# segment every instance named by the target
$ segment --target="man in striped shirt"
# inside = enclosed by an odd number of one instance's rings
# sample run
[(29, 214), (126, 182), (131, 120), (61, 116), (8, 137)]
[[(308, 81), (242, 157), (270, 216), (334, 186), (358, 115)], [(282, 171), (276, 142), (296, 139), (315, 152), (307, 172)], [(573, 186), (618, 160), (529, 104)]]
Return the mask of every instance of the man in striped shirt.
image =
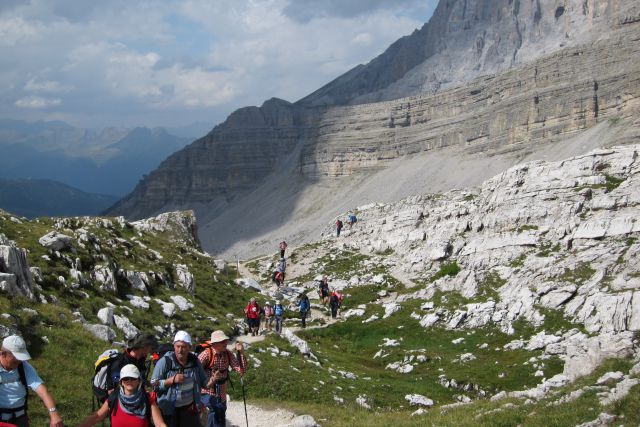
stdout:
[(201, 389), (202, 399), (202, 403), (206, 405), (209, 410), (207, 422), (207, 427), (224, 427), (226, 423), (227, 396), (226, 394), (228, 377), (230, 368), (236, 371), (242, 375), (247, 371), (248, 364), (247, 359), (244, 353), (244, 345), (238, 341), (235, 346), (238, 357), (234, 356), (232, 352), (227, 349), (227, 344), (229, 339), (222, 330), (218, 330), (213, 332), (207, 348), (199, 354), (199, 359), (206, 372), (208, 378), (213, 378), (213, 386)]

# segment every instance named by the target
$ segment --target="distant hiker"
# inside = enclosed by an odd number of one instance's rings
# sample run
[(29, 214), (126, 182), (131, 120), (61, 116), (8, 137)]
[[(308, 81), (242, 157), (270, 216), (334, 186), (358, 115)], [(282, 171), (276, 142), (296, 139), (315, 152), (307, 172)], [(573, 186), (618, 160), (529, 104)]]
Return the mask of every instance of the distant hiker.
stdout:
[(279, 243), (280, 255), (281, 258), (284, 258), (285, 256), (285, 252), (287, 248), (287, 243), (284, 241), (283, 241)]
[(349, 229), (351, 229), (353, 225), (357, 222), (357, 218), (356, 218), (355, 214), (349, 214), (348, 216), (348, 220), (347, 222), (349, 226)]
[(340, 301), (338, 296), (335, 291), (331, 293), (329, 303), (331, 311), (331, 314), (332, 318), (336, 318), (338, 309), (340, 306)]
[(283, 283), (284, 285), (286, 267), (286, 263), (285, 258), (281, 258), (278, 263), (272, 277), (273, 281), (280, 287)]
[(128, 364), (132, 364), (136, 366), (140, 372), (143, 385), (146, 385), (147, 372), (148, 368), (146, 362), (147, 357), (157, 346), (157, 340), (153, 335), (146, 333), (140, 333), (127, 341), (127, 347), (120, 353), (114, 353), (114, 350), (108, 350), (101, 355), (96, 363), (95, 374), (93, 378), (93, 391), (95, 396), (100, 404), (107, 400), (108, 394), (118, 387), (122, 367)]
[(135, 365), (127, 364), (119, 372), (119, 387), (111, 393), (99, 410), (82, 421), (79, 427), (90, 427), (109, 416), (112, 427), (150, 427), (152, 418), (154, 427), (168, 427), (165, 423), (158, 405), (155, 392), (149, 393), (145, 390), (141, 373)]
[(63, 427), (63, 422), (56, 408), (55, 401), (34, 368), (26, 361), (32, 359), (26, 348), (26, 344), (22, 337), (14, 335), (4, 338), (0, 352), (0, 422), (13, 424), (19, 427), (29, 427), (27, 412), (28, 388), (32, 389), (42, 401), (47, 409), (50, 419), (49, 427)]
[(340, 233), (343, 227), (343, 222), (339, 219), (337, 219), (335, 223), (336, 229), (336, 236), (339, 237), (340, 235)]
[(236, 371), (242, 376), (247, 370), (248, 364), (247, 359), (244, 353), (244, 347), (242, 343), (238, 342), (235, 344), (236, 356), (227, 349), (227, 345), (229, 338), (220, 330), (212, 332), (209, 346), (198, 357), (200, 362), (204, 368), (209, 380), (209, 386), (201, 390), (202, 396), (202, 402), (209, 410), (209, 414), (207, 420), (207, 427), (224, 427), (226, 422), (227, 396), (226, 392), (230, 368)]
[(335, 290), (335, 293), (338, 299), (338, 308), (340, 309), (344, 300), (344, 294), (339, 291), (340, 290)]
[(264, 307), (264, 325), (263, 330), (266, 330), (271, 331), (272, 329), (274, 318), (274, 310), (273, 308), (268, 301), (266, 301)]
[(300, 316), (301, 314), (301, 324), (302, 328), (306, 328), (306, 318), (309, 314), (310, 310), (310, 303), (307, 295), (303, 293), (298, 296), (299, 301), (298, 301)]
[(158, 395), (158, 403), (167, 426), (172, 427), (201, 427), (199, 419), (199, 413), (201, 406), (201, 388), (209, 386), (206, 374), (197, 356), (191, 352), (192, 341), (190, 335), (185, 331), (178, 331), (173, 339), (174, 350), (166, 354), (159, 359), (152, 374), (151, 383)]
[(281, 301), (276, 301), (274, 308), (275, 325), (275, 329), (276, 333), (280, 334), (282, 331), (282, 324), (283, 322), (285, 309), (284, 308)]
[(258, 335), (260, 324), (260, 307), (257, 303), (255, 298), (251, 298), (249, 304), (245, 307), (244, 312), (246, 316), (250, 334), (254, 336)]
[(325, 275), (319, 282), (318, 289), (318, 293), (321, 303), (326, 306), (327, 303), (329, 299), (330, 293), (327, 276)]

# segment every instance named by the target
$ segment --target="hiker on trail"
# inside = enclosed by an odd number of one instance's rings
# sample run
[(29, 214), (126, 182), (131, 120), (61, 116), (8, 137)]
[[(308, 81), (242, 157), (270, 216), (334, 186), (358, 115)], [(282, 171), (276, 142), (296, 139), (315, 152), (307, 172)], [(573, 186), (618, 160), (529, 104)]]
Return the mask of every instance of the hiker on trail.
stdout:
[(119, 386), (120, 372), (123, 366), (129, 364), (133, 364), (138, 368), (143, 385), (145, 385), (148, 368), (146, 361), (147, 357), (157, 346), (157, 341), (155, 337), (148, 333), (140, 333), (127, 341), (127, 346), (123, 352), (105, 361), (102, 367), (98, 369), (93, 379), (93, 392), (100, 404), (107, 400), (108, 394)]
[(279, 243), (280, 255), (281, 258), (284, 258), (285, 256), (285, 252), (287, 248), (287, 243), (284, 241), (283, 241)]
[(275, 330), (278, 335), (282, 332), (282, 324), (283, 322), (285, 309), (284, 308), (281, 301), (276, 301), (274, 308), (275, 326)]
[(26, 348), (26, 344), (22, 337), (15, 335), (4, 338), (0, 352), (0, 422), (9, 423), (21, 427), (29, 427), (29, 420), (27, 414), (28, 387), (32, 389), (42, 401), (47, 409), (50, 419), (49, 427), (63, 427), (63, 422), (56, 408), (55, 401), (34, 368), (26, 361), (32, 359)]
[(343, 222), (339, 219), (337, 219), (335, 223), (336, 229), (336, 236), (339, 237), (340, 235), (340, 233), (343, 227)]
[(273, 308), (267, 300), (267, 302), (265, 302), (263, 313), (264, 311), (264, 325), (263, 330), (266, 330), (271, 331), (272, 329), (274, 318), (274, 310)]
[(301, 324), (302, 328), (306, 328), (306, 317), (309, 315), (310, 311), (310, 303), (307, 295), (303, 293), (298, 296), (299, 302), (298, 300), (299, 309), (301, 317)]
[(321, 303), (326, 306), (326, 305), (329, 300), (330, 292), (329, 290), (328, 279), (326, 275), (319, 281), (318, 290), (318, 292)]
[(333, 291), (330, 296), (329, 302), (331, 311), (331, 315), (334, 320), (337, 316), (338, 309), (340, 306), (340, 301), (339, 296), (335, 293), (337, 292)]
[(246, 316), (250, 334), (254, 336), (258, 335), (260, 324), (260, 307), (257, 303), (255, 298), (251, 298), (249, 304), (245, 307), (244, 312)]
[(227, 388), (227, 380), (229, 379), (230, 369), (237, 371), (240, 375), (244, 375), (247, 371), (248, 365), (247, 359), (244, 353), (244, 345), (240, 342), (235, 343), (236, 356), (226, 348), (229, 339), (222, 330), (217, 330), (212, 333), (209, 345), (198, 357), (200, 362), (204, 368), (207, 376), (211, 385), (201, 390), (202, 396), (202, 402), (209, 410), (206, 427), (224, 427), (226, 422), (227, 396), (226, 392)]
[(185, 331), (178, 331), (173, 339), (174, 351), (168, 353), (159, 359), (152, 374), (151, 383), (158, 395), (157, 403), (168, 427), (201, 427), (199, 419), (199, 412), (201, 408), (201, 398), (200, 389), (211, 386), (202, 365), (195, 354), (191, 353), (192, 341), (190, 335)]
[(348, 219), (347, 224), (349, 225), (349, 229), (351, 229), (353, 225), (357, 222), (357, 217), (355, 216), (356, 215), (352, 213), (348, 215)]
[(127, 364), (119, 371), (119, 388), (113, 391), (97, 412), (84, 419), (78, 427), (92, 427), (109, 416), (112, 427), (150, 427), (152, 418), (154, 427), (167, 427), (158, 406), (155, 392), (147, 393), (144, 386), (140, 370), (133, 364)]
[(276, 269), (272, 277), (274, 282), (279, 286), (281, 286), (284, 282), (285, 278), (286, 264), (285, 258), (281, 258), (278, 263), (276, 267)]

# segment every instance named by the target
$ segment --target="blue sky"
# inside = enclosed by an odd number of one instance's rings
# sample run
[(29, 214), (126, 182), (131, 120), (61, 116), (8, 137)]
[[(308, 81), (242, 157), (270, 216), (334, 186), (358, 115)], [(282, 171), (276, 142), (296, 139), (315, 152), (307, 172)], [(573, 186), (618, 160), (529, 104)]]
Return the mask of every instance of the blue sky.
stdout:
[(181, 126), (197, 121), (219, 123), (236, 108), (248, 105), (261, 105), (264, 100), (275, 97), (296, 101), (358, 64), (368, 62), (398, 38), (409, 34), (427, 21), (436, 5), (436, 0), (103, 0), (1, 0), (0, 5), (0, 117), (27, 120), (63, 120), (79, 127), (97, 128), (109, 126)]

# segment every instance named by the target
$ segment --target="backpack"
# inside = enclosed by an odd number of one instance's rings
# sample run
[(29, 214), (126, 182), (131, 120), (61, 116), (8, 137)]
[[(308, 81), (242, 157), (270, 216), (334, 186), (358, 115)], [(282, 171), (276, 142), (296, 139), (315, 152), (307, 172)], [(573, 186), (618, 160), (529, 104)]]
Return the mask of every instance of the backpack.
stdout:
[(94, 374), (92, 380), (92, 385), (93, 393), (97, 400), (101, 404), (108, 398), (108, 391), (113, 385), (112, 365), (122, 354), (120, 350), (116, 349), (109, 349), (100, 354), (94, 365)]
[(338, 228), (342, 228), (343, 226), (343, 224), (341, 220), (337, 220), (336, 223), (336, 227)]
[[(108, 405), (110, 417), (113, 417), (117, 412), (119, 406), (118, 401), (120, 393), (120, 389), (117, 389), (108, 396)], [(149, 394), (144, 390), (144, 396), (146, 408), (145, 413), (145, 417), (147, 420), (151, 420), (151, 407), (149, 399)]]
[(282, 305), (281, 304), (277, 304), (274, 309), (275, 316), (282, 316), (284, 313), (284, 309)]
[(173, 351), (174, 348), (172, 343), (166, 343), (164, 344), (160, 344), (153, 353), (152, 356), (152, 363), (154, 368), (160, 358), (164, 356), (167, 352)]

